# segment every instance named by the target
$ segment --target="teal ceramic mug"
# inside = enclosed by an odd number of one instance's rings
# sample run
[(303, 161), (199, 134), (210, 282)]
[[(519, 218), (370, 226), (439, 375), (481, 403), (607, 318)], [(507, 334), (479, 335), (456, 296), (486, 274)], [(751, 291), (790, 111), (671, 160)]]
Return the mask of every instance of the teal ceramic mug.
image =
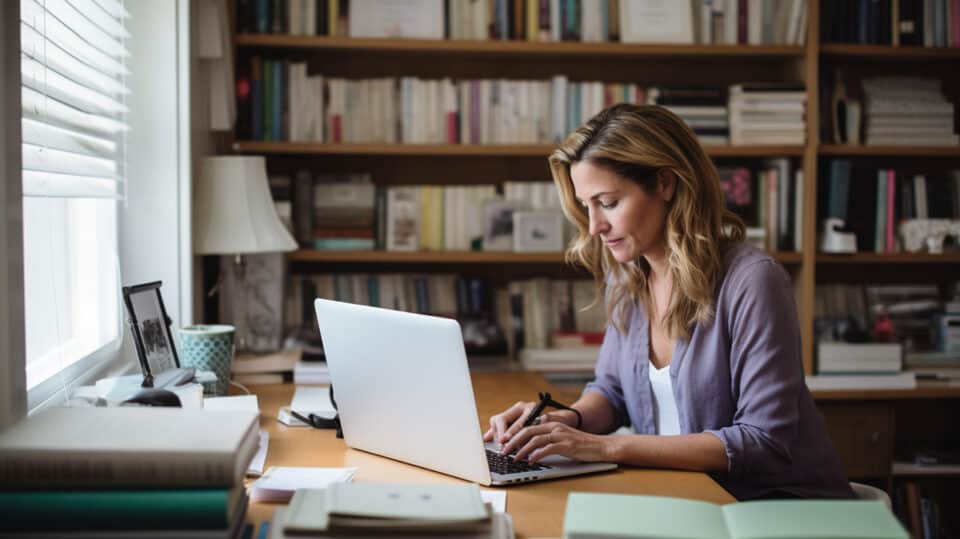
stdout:
[(180, 345), (180, 362), (182, 367), (192, 367), (197, 370), (212, 371), (217, 377), (217, 382), (210, 384), (204, 384), (204, 395), (225, 396), (228, 392), (232, 361), (234, 353), (234, 341), (235, 327), (230, 325), (191, 325), (179, 329)]

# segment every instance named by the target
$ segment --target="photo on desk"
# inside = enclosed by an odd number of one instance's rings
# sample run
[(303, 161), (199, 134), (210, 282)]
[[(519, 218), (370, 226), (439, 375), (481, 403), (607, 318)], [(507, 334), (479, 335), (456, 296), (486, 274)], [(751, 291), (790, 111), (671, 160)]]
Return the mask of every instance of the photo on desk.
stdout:
[(149, 376), (179, 368), (179, 364), (170, 328), (170, 320), (166, 313), (160, 292), (161, 281), (156, 281), (122, 288), (132, 333), (144, 375)]

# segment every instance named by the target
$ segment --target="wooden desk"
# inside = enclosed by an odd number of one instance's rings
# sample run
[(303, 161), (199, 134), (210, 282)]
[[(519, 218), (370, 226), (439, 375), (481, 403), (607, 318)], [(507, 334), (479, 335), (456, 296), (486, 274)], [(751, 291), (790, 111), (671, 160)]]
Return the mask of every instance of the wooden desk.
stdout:
[[(513, 518), (517, 537), (561, 537), (567, 494), (571, 491), (606, 492), (673, 496), (728, 504), (736, 500), (705, 473), (621, 468), (615, 471), (592, 475), (507, 487), (507, 510)], [(461, 480), (417, 467), (347, 448), (342, 440), (336, 439), (333, 431), (301, 428), (289, 428), (276, 422), (278, 409), (289, 403), (294, 389), (293, 385), (260, 386), (257, 390), (261, 412), (261, 427), (271, 433), (266, 466), (355, 466), (359, 468), (355, 481), (416, 482), (457, 482)], [(508, 373), (477, 373), (472, 375), (481, 423), (486, 426), (489, 417), (519, 400), (529, 400), (542, 390), (563, 394), (536, 373), (512, 372)], [(271, 518), (276, 504), (252, 503), (246, 520), (255, 523)]]

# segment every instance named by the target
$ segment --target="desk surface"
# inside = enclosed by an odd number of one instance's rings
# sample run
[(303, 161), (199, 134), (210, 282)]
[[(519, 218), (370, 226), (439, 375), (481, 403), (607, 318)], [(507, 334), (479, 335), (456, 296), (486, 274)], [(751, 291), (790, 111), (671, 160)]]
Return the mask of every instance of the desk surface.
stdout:
[[(621, 468), (611, 472), (507, 487), (507, 511), (513, 518), (517, 537), (560, 537), (567, 494), (571, 491), (606, 492), (672, 496), (722, 503), (734, 502), (734, 498), (706, 474), (694, 472)], [(347, 448), (342, 440), (336, 439), (333, 431), (302, 428), (289, 428), (276, 422), (278, 408), (289, 404), (294, 389), (294, 385), (268, 385), (256, 387), (261, 413), (261, 428), (271, 433), (266, 466), (355, 466), (359, 469), (354, 481), (417, 482), (457, 482), (461, 480), (410, 465)], [(550, 386), (539, 374), (522, 372), (505, 373), (477, 373), (472, 375), (481, 423), (486, 426), (489, 417), (519, 400), (528, 400), (538, 392), (547, 389), (557, 395), (566, 395), (566, 391)], [(256, 523), (271, 518), (276, 504), (251, 503), (247, 520)]]

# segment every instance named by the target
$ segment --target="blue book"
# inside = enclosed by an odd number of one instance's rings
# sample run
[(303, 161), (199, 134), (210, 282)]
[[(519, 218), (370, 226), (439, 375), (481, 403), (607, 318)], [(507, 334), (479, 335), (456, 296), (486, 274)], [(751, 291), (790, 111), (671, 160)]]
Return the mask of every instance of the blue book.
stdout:
[(835, 159), (830, 161), (829, 179), (830, 183), (828, 205), (828, 217), (835, 217), (841, 219), (846, 223), (847, 217), (848, 197), (851, 167), (851, 162), (846, 159)]
[(271, 140), (275, 141), (279, 141), (283, 140), (283, 106), (285, 93), (284, 74), (284, 63), (281, 61), (275, 61), (271, 63), (272, 65), (272, 82), (273, 86), (271, 111), (272, 117), (271, 125), (272, 133)]
[(318, 250), (374, 250), (374, 238), (320, 238), (313, 240), (313, 247)]
[(253, 56), (251, 60), (251, 136), (253, 140), (264, 140), (264, 105), (265, 99), (264, 95), (263, 64), (263, 59), (259, 56)]
[(273, 81), (273, 61), (269, 60), (263, 60), (263, 86), (264, 90), (263, 95), (263, 136), (261, 140), (268, 141), (273, 140), (272, 136), (273, 134), (272, 126), (273, 118), (273, 94), (274, 90)]
[(270, 0), (256, 0), (256, 32), (261, 33), (269, 33), (271, 24), (270, 17)]

